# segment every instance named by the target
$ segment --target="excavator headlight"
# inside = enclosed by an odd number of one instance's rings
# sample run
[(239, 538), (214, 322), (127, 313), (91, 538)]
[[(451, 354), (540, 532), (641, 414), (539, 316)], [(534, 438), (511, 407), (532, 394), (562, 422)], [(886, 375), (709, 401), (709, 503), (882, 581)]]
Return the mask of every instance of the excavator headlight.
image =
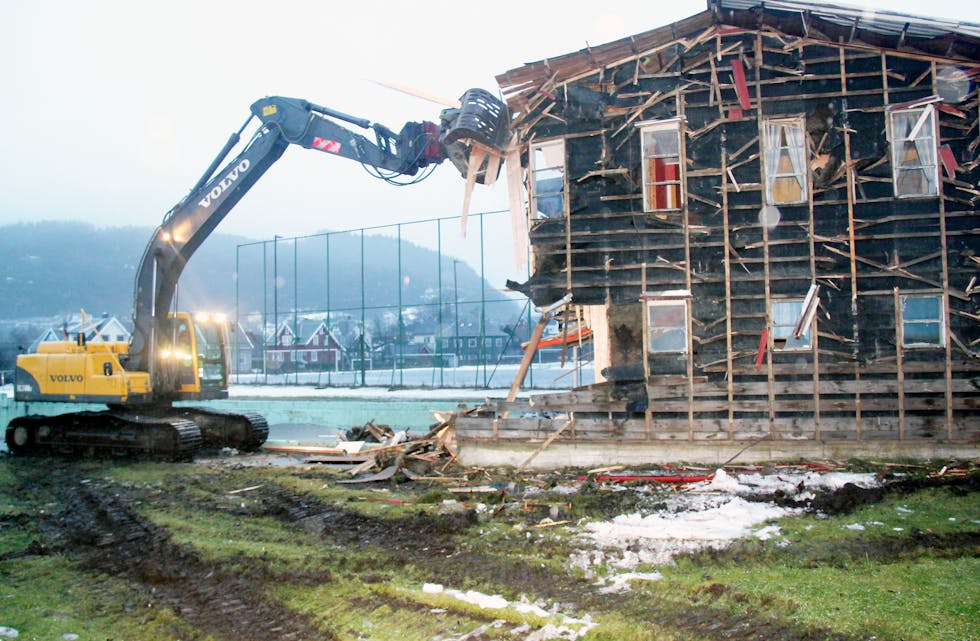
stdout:
[(212, 318), (210, 314), (202, 312), (195, 315), (195, 320), (199, 323), (206, 323), (211, 322)]
[(171, 358), (173, 354), (172, 354), (171, 350), (167, 349), (162, 349), (159, 353), (160, 358), (165, 360)]

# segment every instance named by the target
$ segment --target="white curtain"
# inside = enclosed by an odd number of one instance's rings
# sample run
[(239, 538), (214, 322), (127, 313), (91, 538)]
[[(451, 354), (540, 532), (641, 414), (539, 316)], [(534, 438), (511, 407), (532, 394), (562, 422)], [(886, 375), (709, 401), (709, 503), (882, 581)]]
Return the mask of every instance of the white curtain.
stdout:
[(789, 149), (789, 153), (794, 172), (799, 180), (802, 196), (806, 198), (806, 147), (802, 122), (793, 122), (784, 124), (784, 130), (786, 133), (786, 138)]
[(930, 107), (924, 110), (914, 128), (915, 136), (914, 142), (921, 167), (927, 183), (927, 192), (934, 192), (936, 175), (935, 169), (936, 163), (936, 147), (934, 139), (934, 124), (932, 120), (933, 111)]
[(773, 190), (782, 152), (784, 148), (790, 159), (793, 171), (799, 181), (802, 198), (806, 199), (806, 148), (805, 133), (802, 121), (765, 121), (764, 126), (764, 147), (766, 174), (766, 189), (767, 201), (771, 203), (775, 200)]
[(780, 133), (783, 126), (779, 123), (768, 121), (764, 122), (764, 157), (766, 172), (766, 193), (768, 202), (773, 202), (773, 190), (774, 182), (773, 177), (776, 173), (781, 150), (780, 148), (781, 138)]

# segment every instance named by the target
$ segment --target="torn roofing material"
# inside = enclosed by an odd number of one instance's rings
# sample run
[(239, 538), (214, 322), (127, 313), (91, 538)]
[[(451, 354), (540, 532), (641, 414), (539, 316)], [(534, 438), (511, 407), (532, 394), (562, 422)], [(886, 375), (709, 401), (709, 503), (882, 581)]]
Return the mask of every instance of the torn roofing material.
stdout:
[[(754, 29), (767, 27), (789, 35), (809, 38), (813, 40), (876, 48), (898, 49), (975, 64), (980, 55), (980, 24), (907, 15), (889, 11), (873, 11), (851, 6), (772, 0), (708, 0), (707, 10), (676, 22), (615, 41), (527, 64), (500, 74), (496, 78), (508, 104), (515, 113), (526, 113), (534, 108), (535, 96), (548, 95), (560, 86), (587, 76), (601, 69), (610, 68), (634, 60), (642, 63), (644, 73), (654, 73), (676, 60), (676, 56), (715, 33), (714, 28)], [(683, 47), (678, 51), (671, 50), (678, 45)]]

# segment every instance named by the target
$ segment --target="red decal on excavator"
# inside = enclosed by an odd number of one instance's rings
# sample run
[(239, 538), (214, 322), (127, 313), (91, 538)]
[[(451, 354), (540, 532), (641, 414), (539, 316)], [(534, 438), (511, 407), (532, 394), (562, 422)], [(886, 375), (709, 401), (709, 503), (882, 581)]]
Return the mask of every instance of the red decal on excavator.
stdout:
[(313, 147), (320, 150), (336, 154), (340, 152), (341, 144), (337, 141), (327, 139), (319, 137), (315, 137), (313, 141)]

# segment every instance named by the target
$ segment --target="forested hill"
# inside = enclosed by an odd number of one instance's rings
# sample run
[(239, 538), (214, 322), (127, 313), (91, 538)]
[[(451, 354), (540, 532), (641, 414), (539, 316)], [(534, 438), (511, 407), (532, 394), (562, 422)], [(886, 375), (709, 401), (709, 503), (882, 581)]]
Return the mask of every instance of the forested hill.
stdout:
[[(331, 234), (328, 248), (323, 236), (299, 240), (295, 245), (291, 239), (247, 245), (255, 241), (240, 236), (216, 233), (194, 255), (183, 275), (178, 294), (181, 309), (234, 311), (236, 293), (235, 274), (237, 258), (240, 267), (239, 308), (242, 314), (271, 308), (275, 298), (281, 311), (292, 309), (295, 301), (299, 310), (340, 309), (397, 305), (400, 297), (405, 306), (437, 300), (440, 279), (437, 253), (407, 242), (401, 244), (399, 276), (397, 239), (383, 236), (364, 236), (353, 234)], [(128, 321), (131, 312), (135, 274), (152, 229), (143, 227), (97, 228), (89, 224), (70, 222), (40, 222), (0, 226), (0, 319), (32, 318), (77, 313), (80, 308), (93, 315), (107, 313)], [(441, 280), (444, 304), (453, 299), (453, 279), (457, 278), (461, 300), (479, 301), (481, 287), (478, 274), (461, 262), (454, 266), (453, 259), (443, 255)], [(329, 273), (329, 301), (325, 283)], [(492, 287), (486, 286), (487, 295), (493, 295)], [(367, 294), (361, 296), (361, 281)], [(274, 276), (280, 286), (273, 288)]]

